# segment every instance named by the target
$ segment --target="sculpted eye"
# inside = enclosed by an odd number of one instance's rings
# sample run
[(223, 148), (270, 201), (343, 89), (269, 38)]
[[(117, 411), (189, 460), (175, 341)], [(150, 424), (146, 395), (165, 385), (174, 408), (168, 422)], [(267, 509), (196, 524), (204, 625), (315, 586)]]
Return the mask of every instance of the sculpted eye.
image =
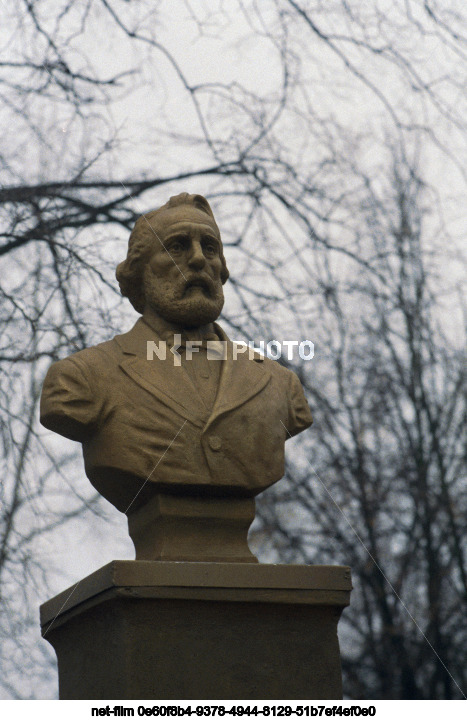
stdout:
[(218, 254), (218, 245), (216, 241), (209, 238), (205, 238), (204, 240), (203, 238), (203, 249), (205, 254), (210, 256), (214, 256)]
[(177, 253), (181, 252), (185, 249), (187, 240), (185, 236), (182, 236), (171, 239), (170, 241), (166, 246), (167, 250), (171, 253)]

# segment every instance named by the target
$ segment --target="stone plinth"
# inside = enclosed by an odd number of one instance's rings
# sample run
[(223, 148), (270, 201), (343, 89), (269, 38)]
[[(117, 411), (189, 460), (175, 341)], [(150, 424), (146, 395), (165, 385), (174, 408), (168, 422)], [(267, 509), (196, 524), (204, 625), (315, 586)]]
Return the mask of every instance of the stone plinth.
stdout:
[(294, 566), (230, 563), (131, 561), (113, 561), (41, 606), (42, 635), (54, 646), (58, 659), (60, 699), (150, 699), (154, 700), (219, 699), (337, 699), (342, 697), (340, 658), (336, 626), (342, 611), (349, 603), (351, 586), (350, 568), (340, 566)]
[(146, 502), (127, 512), (129, 532), (134, 544), (137, 560), (212, 562), (258, 562), (250, 550), (247, 542), (248, 530), (255, 517), (255, 501), (253, 497), (245, 498), (189, 495), (186, 490), (179, 495), (155, 493), (149, 489), (145, 489), (147, 496)]

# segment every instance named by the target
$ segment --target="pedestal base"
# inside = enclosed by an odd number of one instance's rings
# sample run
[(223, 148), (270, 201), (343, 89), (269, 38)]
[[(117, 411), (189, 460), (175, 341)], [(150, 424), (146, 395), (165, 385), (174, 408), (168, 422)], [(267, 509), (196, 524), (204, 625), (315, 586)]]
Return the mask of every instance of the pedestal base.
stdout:
[(206, 563), (135, 561), (114, 561), (80, 582), (76, 589), (63, 592), (41, 606), (42, 633), (58, 654), (60, 699), (142, 699), (146, 700), (229, 699), (337, 699), (342, 697), (340, 658), (337, 634), (337, 624), (342, 610), (349, 602), (351, 583), (348, 567), (312, 566), (282, 566), (235, 563)]

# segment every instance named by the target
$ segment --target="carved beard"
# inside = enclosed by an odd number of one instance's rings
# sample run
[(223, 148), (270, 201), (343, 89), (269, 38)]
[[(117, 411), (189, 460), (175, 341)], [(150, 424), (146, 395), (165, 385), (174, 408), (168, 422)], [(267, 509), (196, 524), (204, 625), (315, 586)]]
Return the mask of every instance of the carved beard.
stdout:
[[(186, 280), (181, 276), (176, 280), (165, 280), (155, 277), (150, 268), (146, 266), (143, 278), (145, 301), (160, 317), (169, 322), (188, 328), (196, 328), (215, 321), (221, 313), (224, 303), (224, 296), (221, 280), (216, 281), (203, 272), (190, 275)], [(203, 283), (202, 287), (192, 285), (197, 282)]]

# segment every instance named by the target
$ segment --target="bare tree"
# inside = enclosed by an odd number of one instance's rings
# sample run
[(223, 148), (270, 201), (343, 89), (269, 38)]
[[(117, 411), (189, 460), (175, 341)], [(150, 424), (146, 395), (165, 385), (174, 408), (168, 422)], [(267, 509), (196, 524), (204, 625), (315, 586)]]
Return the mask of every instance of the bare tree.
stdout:
[(322, 361), (299, 370), (315, 414), (316, 427), (289, 470), (288, 485), (264, 495), (258, 537), (274, 535), (280, 554), (286, 553), (288, 560), (312, 563), (339, 560), (352, 566), (355, 586), (351, 607), (345, 614), (343, 624), (350, 643), (344, 649), (343, 662), (347, 693), (355, 698), (461, 698), (466, 687), (467, 529), (466, 519), (465, 388), (465, 359), (462, 340), (443, 331), (444, 317), (438, 310), (448, 301), (447, 286), (437, 287), (435, 272), (439, 256), (425, 246), (429, 221), (423, 196), (427, 191), (413, 170), (397, 160), (385, 194), (369, 192), (360, 216), (367, 254), (373, 258), (372, 270), (335, 278), (329, 273), (326, 292), (320, 297), (320, 321), (315, 327), (321, 346), (329, 349)]

